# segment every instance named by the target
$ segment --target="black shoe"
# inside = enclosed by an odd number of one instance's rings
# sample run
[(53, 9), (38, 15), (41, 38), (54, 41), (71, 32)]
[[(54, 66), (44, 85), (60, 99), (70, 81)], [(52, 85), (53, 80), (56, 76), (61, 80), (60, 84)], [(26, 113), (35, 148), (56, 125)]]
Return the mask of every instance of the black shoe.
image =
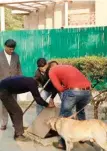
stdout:
[(84, 144), (86, 142), (84, 141), (79, 141), (80, 144)]
[(45, 136), (45, 138), (56, 137), (54, 136), (59, 136), (59, 135), (56, 131), (52, 130), (48, 131), (50, 132)]
[(26, 142), (30, 141), (30, 139), (25, 137), (24, 135), (18, 135), (20, 136), (16, 136), (13, 138), (17, 141), (21, 141)]
[(64, 146), (60, 147), (62, 146), (58, 146), (60, 145), (59, 142), (53, 142), (53, 146), (58, 149), (65, 150), (66, 150), (66, 147)]

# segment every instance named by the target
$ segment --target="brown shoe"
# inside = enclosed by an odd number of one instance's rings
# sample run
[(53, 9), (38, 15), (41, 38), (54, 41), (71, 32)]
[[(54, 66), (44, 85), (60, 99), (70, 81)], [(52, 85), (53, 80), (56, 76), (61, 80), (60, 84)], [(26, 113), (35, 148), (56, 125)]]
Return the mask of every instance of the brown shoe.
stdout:
[(27, 131), (28, 127), (23, 127), (25, 131), (26, 129)]
[(13, 138), (17, 141), (21, 141), (26, 142), (31, 141), (31, 140), (23, 135), (19, 135), (21, 136), (16, 136)]
[(5, 125), (3, 126), (1, 126), (0, 130), (6, 130), (7, 128), (7, 126)]

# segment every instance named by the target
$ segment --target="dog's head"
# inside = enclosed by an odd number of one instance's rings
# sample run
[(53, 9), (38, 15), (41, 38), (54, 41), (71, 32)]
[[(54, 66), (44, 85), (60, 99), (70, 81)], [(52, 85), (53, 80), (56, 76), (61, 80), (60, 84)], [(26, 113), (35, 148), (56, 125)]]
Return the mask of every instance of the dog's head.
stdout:
[(48, 124), (51, 128), (52, 129), (56, 131), (58, 131), (56, 129), (56, 125), (58, 118), (52, 117), (54, 118), (50, 118), (47, 122), (47, 126)]

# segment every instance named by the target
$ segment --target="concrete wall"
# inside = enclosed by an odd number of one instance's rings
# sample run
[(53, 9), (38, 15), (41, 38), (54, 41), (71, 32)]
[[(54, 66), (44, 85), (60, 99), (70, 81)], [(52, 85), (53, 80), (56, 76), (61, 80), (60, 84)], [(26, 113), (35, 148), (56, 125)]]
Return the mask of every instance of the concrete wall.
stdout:
[(44, 8), (42, 9), (40, 9), (38, 13), (39, 18), (38, 16), (39, 19), (38, 20), (38, 29), (45, 29), (46, 27), (46, 9)]
[(64, 4), (59, 4), (61, 5), (56, 5), (54, 9), (54, 28), (61, 28), (64, 24), (64, 15), (63, 17), (64, 11)]
[(95, 25), (95, 2), (89, 1), (88, 2), (84, 1), (85, 2), (80, 2), (70, 3), (69, 6), (69, 10), (68, 21), (68, 25), (72, 27), (73, 25), (73, 27), (78, 26), (84, 26), (91, 25)]
[[(58, 4), (55, 6), (53, 5), (46, 10), (48, 11), (43, 11), (37, 14), (33, 14), (33, 13), (25, 17), (25, 29), (42, 29), (46, 28), (48, 29), (55, 28), (59, 28), (65, 25), (65, 18), (64, 3), (60, 4)], [(77, 10), (85, 9), (89, 10), (90, 15), (92, 13), (93, 13), (92, 16), (86, 15), (85, 13), (85, 15), (81, 17), (81, 15), (79, 16), (78, 14), (77, 21), (80, 17), (82, 21), (82, 17), (84, 18), (92, 18), (90, 22), (92, 22), (92, 25), (101, 26), (106, 26), (107, 24), (107, 10), (106, 12), (107, 4), (107, 0), (96, 0), (95, 2), (93, 1), (81, 1), (83, 2), (77, 1), (73, 2), (75, 1), (69, 3), (69, 7), (68, 11), (69, 15), (71, 14), (72, 21), (73, 20), (75, 19), (76, 13), (74, 16), (72, 13), (75, 10), (79, 11)], [(75, 22), (74, 25), (76, 25)], [(72, 23), (71, 26), (72, 28)], [(39, 17), (39, 21), (38, 19)], [(79, 22), (78, 20), (77, 22)]]
[(69, 3), (69, 10), (74, 10), (83, 9), (87, 9), (88, 8), (91, 12), (94, 11), (95, 11), (95, 4), (94, 6), (95, 2), (91, 1), (85, 1), (79, 2), (81, 1), (74, 1), (76, 2)]
[(27, 29), (45, 29), (60, 28), (64, 25), (64, 4), (59, 4), (61, 5), (53, 5), (49, 7), (42, 9), (40, 9), (38, 13), (32, 13), (28, 15), (25, 16), (24, 23), (24, 28)]
[(25, 16), (24, 21), (24, 28), (27, 29), (45, 29), (60, 28), (64, 25), (64, 15), (63, 17), (64, 12), (63, 14), (64, 8), (64, 4), (60, 4), (62, 5), (55, 5), (55, 6), (53, 5), (49, 7), (40, 9), (37, 13), (32, 13), (28, 15)]
[(45, 10), (46, 18), (46, 29), (50, 29), (54, 28), (54, 5), (50, 7), (49, 7)]
[(95, 9), (96, 13), (96, 25), (101, 26), (107, 26), (107, 0), (97, 0), (96, 3)]
[[(54, 4), (46, 8), (45, 7), (41, 9), (37, 12), (36, 13), (32, 13), (29, 15), (25, 16), (25, 18), (24, 25), (25, 29), (43, 29), (48, 28), (46, 29), (56, 28), (60, 28), (65, 25), (65, 14), (64, 3), (60, 3), (55, 5)], [(95, 5), (94, 5), (95, 3), (91, 1), (90, 3), (90, 1), (86, 2), (87, 1), (79, 2), (75, 1), (77, 2), (69, 2), (69, 3), (68, 11), (69, 15), (71, 10), (86, 9), (89, 9), (89, 12), (94, 12), (95, 10)]]
[(34, 12), (30, 14), (25, 16), (24, 19), (24, 28), (27, 29), (37, 29), (38, 28), (39, 14), (38, 12)]

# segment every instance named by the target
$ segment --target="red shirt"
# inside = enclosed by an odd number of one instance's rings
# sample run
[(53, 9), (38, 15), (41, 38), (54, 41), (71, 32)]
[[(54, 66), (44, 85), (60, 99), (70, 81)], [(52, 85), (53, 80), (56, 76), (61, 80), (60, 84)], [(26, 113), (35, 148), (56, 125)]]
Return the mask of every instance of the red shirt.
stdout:
[(53, 67), (52, 67), (49, 72), (49, 77), (56, 89), (61, 92), (69, 88), (84, 88), (91, 87), (91, 84), (85, 76), (76, 68), (70, 65), (58, 65)]

